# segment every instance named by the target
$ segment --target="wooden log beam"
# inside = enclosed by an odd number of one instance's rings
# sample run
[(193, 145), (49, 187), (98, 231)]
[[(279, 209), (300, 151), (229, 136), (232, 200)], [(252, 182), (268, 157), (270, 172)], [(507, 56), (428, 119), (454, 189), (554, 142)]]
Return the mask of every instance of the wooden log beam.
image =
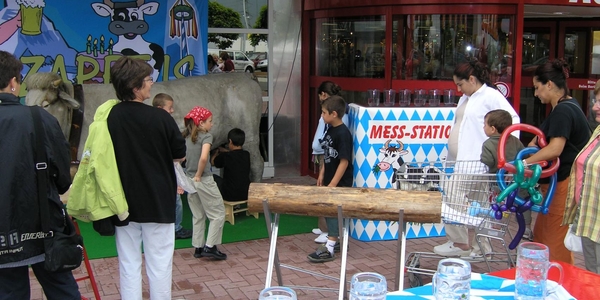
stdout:
[(284, 184), (250, 183), (248, 199), (248, 207), (250, 212), (263, 212), (263, 200), (267, 198), (271, 212), (283, 214), (334, 217), (337, 217), (337, 205), (342, 205), (344, 217), (373, 220), (397, 221), (400, 209), (404, 209), (404, 218), (405, 222), (430, 223), (441, 223), (441, 209), (442, 197), (440, 192), (416, 191), (407, 191), (391, 189), (363, 188), (303, 186)]

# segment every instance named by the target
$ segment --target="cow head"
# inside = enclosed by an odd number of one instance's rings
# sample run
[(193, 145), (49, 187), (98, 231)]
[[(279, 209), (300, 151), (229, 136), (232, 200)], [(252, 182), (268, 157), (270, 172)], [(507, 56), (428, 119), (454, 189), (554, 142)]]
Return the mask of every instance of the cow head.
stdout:
[(406, 155), (409, 151), (404, 150), (404, 146), (401, 141), (397, 140), (398, 146), (399, 147), (391, 146), (390, 145), (391, 140), (388, 140), (380, 150), (379, 161), (380, 161), (377, 165), (380, 171), (386, 171), (391, 168), (394, 170), (398, 170), (404, 163), (402, 156)]
[(27, 92), (25, 101), (28, 106), (41, 106), (58, 120), (60, 126), (66, 139), (69, 139), (72, 121), (73, 109), (78, 109), (81, 105), (73, 98), (74, 92), (71, 82), (64, 82), (58, 74), (54, 73), (35, 73), (28, 75), (25, 79), (25, 83), (27, 87)]
[(106, 17), (110, 17), (111, 21), (109, 25), (109, 31), (114, 34), (125, 38), (131, 40), (140, 35), (144, 34), (148, 31), (149, 27), (148, 23), (144, 19), (144, 15), (154, 15), (158, 10), (159, 3), (155, 2), (152, 2), (144, 4), (144, 0), (140, 0), (128, 2), (120, 2), (114, 3), (109, 0), (104, 0), (104, 3), (92, 3), (92, 7), (98, 16)]

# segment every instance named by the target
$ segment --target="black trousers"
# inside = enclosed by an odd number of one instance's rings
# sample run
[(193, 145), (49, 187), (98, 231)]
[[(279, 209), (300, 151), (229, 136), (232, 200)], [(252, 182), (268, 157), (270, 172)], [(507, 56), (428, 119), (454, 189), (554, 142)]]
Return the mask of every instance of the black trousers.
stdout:
[[(50, 273), (44, 269), (44, 262), (30, 265), (48, 300), (80, 300), (81, 297), (78, 286), (73, 276), (72, 272)], [(0, 300), (29, 300), (31, 296), (29, 274), (28, 266), (0, 269)]]

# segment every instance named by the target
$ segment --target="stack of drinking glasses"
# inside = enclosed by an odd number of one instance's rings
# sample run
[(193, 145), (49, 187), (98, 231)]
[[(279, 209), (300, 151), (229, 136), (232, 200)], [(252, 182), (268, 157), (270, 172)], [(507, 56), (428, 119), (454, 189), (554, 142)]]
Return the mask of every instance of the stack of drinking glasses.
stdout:
[(455, 105), (454, 99), (455, 95), (455, 91), (451, 89), (448, 89), (444, 91), (444, 105), (447, 106), (451, 106)]
[(367, 104), (370, 106), (379, 106), (380, 100), (380, 91), (377, 89), (371, 89), (367, 90)]
[(406, 107), (410, 105), (412, 95), (411, 94), (411, 90), (409, 89), (398, 90), (399, 96), (399, 105), (402, 107)]
[(392, 89), (387, 89), (385, 90), (384, 91), (384, 105), (389, 107), (390, 106), (394, 106), (395, 104), (396, 91)]
[(441, 91), (437, 89), (434, 89), (429, 91), (429, 106), (434, 107), (436, 107), (440, 105), (441, 93)]
[(415, 106), (420, 107), (424, 105), (427, 101), (427, 91), (423, 89), (416, 89), (414, 92), (414, 101), (413, 101)]

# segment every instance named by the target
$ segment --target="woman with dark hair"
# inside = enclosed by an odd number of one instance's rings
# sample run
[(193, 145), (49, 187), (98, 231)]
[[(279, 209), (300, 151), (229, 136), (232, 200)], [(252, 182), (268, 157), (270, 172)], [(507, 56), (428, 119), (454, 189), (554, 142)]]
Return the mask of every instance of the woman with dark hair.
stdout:
[(227, 52), (221, 52), (220, 57), (222, 59), (224, 66), (223, 71), (226, 72), (233, 72), (235, 71), (235, 67), (233, 62)]
[[(543, 104), (551, 104), (552, 110), (540, 127), (546, 138), (548, 145), (523, 161), (525, 165), (542, 161), (550, 161), (559, 158), (560, 164), (557, 173), (558, 181), (554, 195), (548, 214), (538, 214), (534, 228), (534, 241), (548, 245), (550, 252), (550, 260), (557, 260), (573, 264), (574, 262), (572, 253), (564, 245), (564, 238), (568, 230), (568, 226), (561, 226), (565, 209), (570, 171), (577, 154), (581, 151), (588, 141), (591, 134), (586, 118), (577, 101), (569, 95), (569, 89), (567, 85), (567, 80), (569, 76), (568, 64), (561, 58), (538, 66), (533, 76), (534, 96), (538, 97)], [(541, 191), (545, 194), (548, 189), (549, 178), (540, 178)], [(529, 146), (538, 146), (536, 137), (530, 142)]]
[(207, 59), (207, 67), (208, 73), (221, 73), (222, 71), (219, 67), (217, 63), (211, 54), (208, 54)]
[[(455, 114), (455, 121), (449, 136), (447, 161), (455, 161), (459, 162), (470, 161), (479, 161), (483, 144), (487, 138), (483, 128), (485, 116), (489, 111), (501, 109), (509, 112), (512, 118), (512, 123), (519, 123), (520, 119), (516, 112), (507, 100), (496, 88), (490, 80), (490, 69), (484, 64), (474, 59), (457, 65), (453, 74), (453, 78), (459, 92), (463, 93), (458, 103)], [(473, 249), (469, 246), (469, 237), (467, 228), (453, 225), (445, 225), (446, 235), (450, 241), (434, 247), (434, 252), (439, 255), (446, 256), (479, 256), (488, 252), (480, 250), (477, 243), (472, 243)], [(469, 170), (461, 170), (462, 165), (458, 162), (454, 168), (456, 173), (481, 174), (488, 173), (483, 162), (478, 165), (479, 169), (473, 169), (471, 164)], [(485, 243), (484, 248), (490, 247)], [(518, 133), (512, 133), (518, 137)], [(462, 187), (468, 190), (470, 187)]]
[(118, 171), (129, 210), (129, 217), (123, 221), (116, 223), (115, 237), (119, 263), (121, 299), (142, 299), (142, 246), (144, 254), (149, 282), (151, 299), (171, 299), (172, 271), (172, 263), (174, 248), (175, 196), (177, 187), (173, 162), (184, 160), (186, 151), (185, 141), (174, 119), (164, 110), (147, 105), (143, 101), (150, 98), (153, 81), (152, 76), (153, 68), (144, 61), (124, 56), (113, 64), (110, 71), (111, 81), (119, 101), (112, 100), (98, 108), (94, 119), (97, 120), (99, 113), (105, 115), (114, 151)]
[[(322, 117), (320, 117), (316, 131), (312, 142), (313, 156), (313, 160), (315, 167), (319, 166), (319, 173), (320, 175), (324, 165), (321, 163), (324, 155), (324, 150), (321, 145), (321, 139), (326, 135), (327, 127)], [(331, 81), (323, 81), (317, 90), (319, 103), (334, 95), (338, 95), (339, 96), (342, 90), (340, 86)], [(316, 243), (325, 243), (327, 240), (327, 228), (324, 217), (319, 217), (319, 228), (313, 229), (313, 233), (320, 235), (315, 240)], [(347, 111), (342, 118), (344, 124), (348, 124)], [(321, 107), (319, 104), (319, 112), (321, 112)], [(316, 184), (319, 185), (320, 181)]]
[[(42, 150), (47, 158), (48, 176), (46, 191), (48, 205), (49, 229), (63, 233), (65, 224), (64, 206), (60, 200), (59, 195), (65, 193), (71, 184), (70, 169), (70, 155), (69, 146), (56, 119), (40, 107), (28, 107), (21, 104), (18, 96), (21, 89), (23, 63), (11, 53), (0, 51), (0, 207), (0, 230), (1, 234), (0, 245), (3, 253), (0, 257), (0, 299), (31, 299), (29, 265), (43, 289), (46, 298), (52, 300), (75, 300), (81, 299), (77, 284), (71, 271), (54, 273), (47, 271), (44, 266), (45, 254), (43, 238), (34, 238), (42, 231), (37, 184), (37, 173), (34, 158), (35, 151)], [(35, 138), (36, 134), (32, 113), (34, 109), (39, 111), (40, 122), (45, 135), (44, 143), (45, 149), (35, 149), (36, 142)], [(35, 236), (30, 239), (23, 239), (22, 236)]]

